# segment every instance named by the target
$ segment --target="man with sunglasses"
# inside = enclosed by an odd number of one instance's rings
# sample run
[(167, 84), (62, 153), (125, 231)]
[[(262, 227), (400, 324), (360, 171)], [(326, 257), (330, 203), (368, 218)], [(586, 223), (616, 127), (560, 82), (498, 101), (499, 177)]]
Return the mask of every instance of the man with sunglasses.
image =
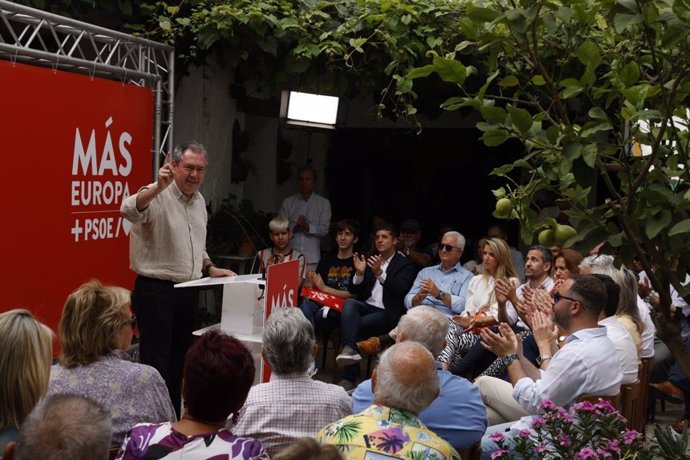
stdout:
[[(438, 255), (441, 263), (421, 270), (418, 274), (410, 290), (404, 298), (404, 305), (408, 309), (421, 305), (431, 306), (448, 316), (464, 312), (468, 286), (473, 274), (459, 264), (465, 244), (465, 237), (457, 231), (449, 231), (444, 234), (438, 247)], [(366, 355), (374, 354), (380, 351), (383, 346), (392, 344), (395, 340), (396, 331), (392, 330), (389, 334), (364, 340), (357, 344), (360, 351)], [(451, 320), (450, 327), (456, 327)]]
[[(488, 412), (496, 417), (503, 417), (506, 422), (490, 427), (482, 440), (482, 452), (489, 453), (497, 447), (490, 439), (490, 435), (495, 432), (511, 431), (511, 435), (529, 427), (528, 420), (522, 420), (516, 424), (511, 423), (521, 417), (538, 415), (542, 401), (549, 400), (559, 406), (568, 407), (583, 395), (613, 396), (619, 393), (622, 374), (620, 361), (614, 345), (608, 337), (606, 328), (598, 326), (598, 319), (603, 306), (606, 302), (606, 292), (603, 283), (592, 275), (580, 275), (567, 279), (554, 296), (552, 319), (558, 328), (558, 334), (550, 330), (540, 311), (534, 315), (537, 319), (533, 332), (543, 355), (555, 352), (536, 367), (523, 356), (521, 342), (512, 329), (505, 323), (501, 323), (498, 334), (486, 329), (481, 334), (483, 344), (500, 357), (506, 358), (510, 363), (508, 367), (510, 383), (491, 377), (482, 377), (476, 380)], [(560, 349), (556, 348), (555, 339), (560, 334), (568, 337)], [(550, 343), (546, 347), (542, 337), (549, 337)]]

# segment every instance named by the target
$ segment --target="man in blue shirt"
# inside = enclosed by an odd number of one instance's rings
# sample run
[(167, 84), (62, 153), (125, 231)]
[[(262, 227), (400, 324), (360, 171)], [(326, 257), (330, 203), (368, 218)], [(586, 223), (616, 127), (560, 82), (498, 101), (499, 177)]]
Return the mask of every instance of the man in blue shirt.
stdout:
[[(440, 394), (429, 406), (419, 414), (419, 419), (432, 431), (458, 449), (468, 448), (480, 440), (487, 427), (487, 414), (477, 387), (465, 379), (454, 375), (442, 369), (441, 365), (437, 360), (436, 367), (440, 383)], [(444, 346), (449, 322), (447, 317), (430, 306), (420, 306), (411, 310), (401, 318), (398, 326), (397, 343), (409, 340), (420, 343), (430, 351), (432, 355), (438, 356)], [(375, 401), (370, 380), (366, 380), (357, 387), (353, 394), (353, 413), (358, 413), (370, 406)]]
[(422, 269), (418, 274), (409, 293), (405, 297), (404, 302), (407, 309), (422, 305), (428, 305), (437, 309), (446, 315), (460, 314), (464, 311), (468, 284), (473, 275), (459, 264), (465, 245), (465, 238), (459, 232), (449, 231), (443, 235), (439, 249), (440, 264)]
[[(455, 314), (459, 314), (464, 311), (468, 285), (470, 280), (473, 276), (471, 272), (462, 267), (459, 262), (465, 246), (465, 237), (457, 231), (449, 231), (444, 234), (439, 245), (438, 254), (441, 263), (421, 270), (418, 274), (410, 290), (404, 299), (404, 305), (408, 310), (419, 305), (427, 305), (435, 308), (449, 317)], [(377, 337), (371, 337), (357, 343), (360, 353), (367, 355), (374, 354), (395, 341), (395, 329), (388, 334)], [(449, 321), (449, 327), (456, 327), (454, 322)]]

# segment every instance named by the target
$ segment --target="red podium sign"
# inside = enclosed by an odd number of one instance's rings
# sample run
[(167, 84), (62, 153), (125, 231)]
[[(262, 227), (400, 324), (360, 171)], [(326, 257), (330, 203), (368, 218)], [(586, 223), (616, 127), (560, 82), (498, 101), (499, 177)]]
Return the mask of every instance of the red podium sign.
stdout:
[(153, 99), (151, 89), (39, 67), (0, 61), (0, 86), (3, 90), (0, 123), (7, 169), (3, 175), (5, 188), (0, 195), (0, 206), (4, 223), (0, 231), (4, 249), (4, 262), (0, 279), (3, 295), (0, 312), (19, 307), (27, 308), (52, 328), (56, 328), (66, 296), (83, 282), (94, 278), (131, 289), (134, 277), (128, 268), (128, 245), (129, 223), (120, 216), (119, 209), (123, 199), (151, 180)]

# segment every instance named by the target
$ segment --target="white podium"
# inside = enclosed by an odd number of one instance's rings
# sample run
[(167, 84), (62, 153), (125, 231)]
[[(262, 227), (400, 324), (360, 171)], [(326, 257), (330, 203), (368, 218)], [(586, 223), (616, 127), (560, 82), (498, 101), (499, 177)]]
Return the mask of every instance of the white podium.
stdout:
[(194, 336), (200, 336), (208, 330), (220, 328), (220, 330), (235, 337), (247, 346), (253, 355), (256, 371), (254, 384), (268, 381), (270, 376), (270, 368), (264, 364), (261, 356), (263, 327), (273, 308), (297, 307), (298, 270), (299, 260), (294, 260), (269, 266), (267, 272), (267, 280), (259, 279), (261, 274), (240, 275), (232, 277), (207, 278), (176, 284), (174, 288), (200, 287), (218, 285), (223, 285), (221, 323), (195, 331)]
[(199, 336), (209, 330), (218, 329), (237, 338), (251, 351), (254, 361), (256, 371), (254, 384), (264, 381), (261, 354), (263, 325), (267, 317), (265, 306), (265, 292), (266, 280), (260, 280), (261, 274), (251, 274), (249, 275), (239, 275), (234, 277), (204, 278), (175, 285), (176, 288), (199, 287), (218, 285), (223, 285), (221, 322), (196, 331), (192, 334)]

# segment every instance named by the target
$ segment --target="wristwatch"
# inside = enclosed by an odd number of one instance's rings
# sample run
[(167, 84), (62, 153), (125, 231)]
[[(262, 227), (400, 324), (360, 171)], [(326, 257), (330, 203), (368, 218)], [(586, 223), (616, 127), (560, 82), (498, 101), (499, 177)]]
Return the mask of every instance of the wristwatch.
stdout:
[(447, 295), (444, 291), (439, 291), (439, 294), (435, 297), (439, 300), (443, 301), (444, 297)]
[(509, 365), (513, 362), (519, 359), (518, 355), (514, 353), (505, 357), (505, 361), (506, 365)]
[(540, 355), (536, 360), (538, 365), (541, 366), (541, 364), (548, 360), (552, 359), (552, 355), (548, 354), (544, 354), (546, 355)]

